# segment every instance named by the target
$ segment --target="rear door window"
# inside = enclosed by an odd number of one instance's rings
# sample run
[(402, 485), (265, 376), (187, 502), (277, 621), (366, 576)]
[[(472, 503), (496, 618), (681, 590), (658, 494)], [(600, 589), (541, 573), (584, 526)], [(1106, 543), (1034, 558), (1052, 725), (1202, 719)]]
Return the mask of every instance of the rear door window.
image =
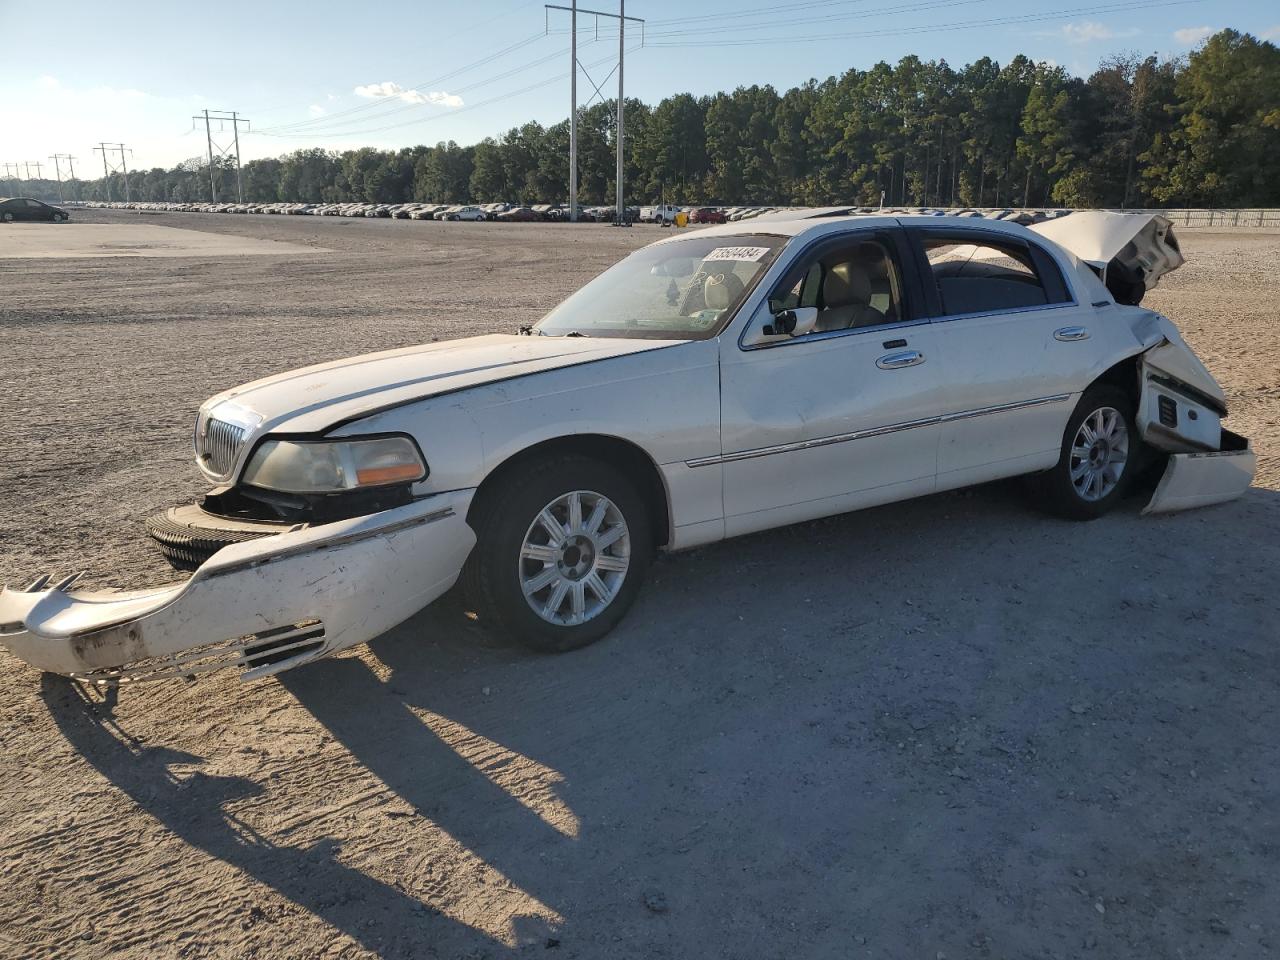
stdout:
[(936, 289), (943, 317), (1037, 308), (1070, 301), (1060, 272), (1047, 255), (1016, 239), (988, 236), (943, 235), (926, 232), (921, 238), (932, 281)]

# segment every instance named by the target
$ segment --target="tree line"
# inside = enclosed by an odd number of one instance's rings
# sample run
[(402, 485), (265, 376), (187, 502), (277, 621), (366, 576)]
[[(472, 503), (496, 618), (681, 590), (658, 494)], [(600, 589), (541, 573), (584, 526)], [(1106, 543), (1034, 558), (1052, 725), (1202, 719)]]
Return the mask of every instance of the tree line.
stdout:
[[(755, 85), (709, 96), (673, 95), (652, 106), (628, 99), (626, 111), (627, 202), (818, 205), (843, 203), (906, 205), (1125, 207), (1174, 206), (1280, 206), (1280, 47), (1234, 30), (1222, 30), (1187, 57), (1168, 59), (1124, 55), (1106, 59), (1088, 79), (1073, 77), (1059, 66), (1018, 55), (1003, 66), (986, 57), (957, 70), (944, 61), (923, 61), (914, 56), (794, 87), (780, 94), (772, 87)], [(551, 202), (567, 200), (568, 120), (548, 127), (532, 122), (468, 147), (449, 142), (390, 151), (366, 148), (341, 153), (310, 148), (245, 164), (242, 173), (246, 201)], [(578, 122), (581, 203), (614, 203), (615, 135), (611, 103), (582, 110)], [(209, 167), (204, 160), (129, 173), (131, 198), (154, 201), (197, 201), (210, 199)], [(79, 184), (84, 199), (124, 199), (123, 179), (120, 175)], [(213, 168), (220, 201), (236, 199), (235, 167), (223, 161)], [(47, 199), (57, 199), (56, 185), (46, 181)]]

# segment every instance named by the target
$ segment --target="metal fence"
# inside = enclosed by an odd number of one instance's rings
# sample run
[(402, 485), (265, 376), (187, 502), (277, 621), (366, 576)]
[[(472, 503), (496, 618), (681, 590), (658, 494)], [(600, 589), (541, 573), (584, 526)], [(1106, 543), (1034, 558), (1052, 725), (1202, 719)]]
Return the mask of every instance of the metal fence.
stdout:
[(1280, 229), (1280, 209), (1150, 209), (1138, 211), (1122, 211), (1158, 214), (1169, 219), (1173, 224), (1194, 227), (1272, 227)]

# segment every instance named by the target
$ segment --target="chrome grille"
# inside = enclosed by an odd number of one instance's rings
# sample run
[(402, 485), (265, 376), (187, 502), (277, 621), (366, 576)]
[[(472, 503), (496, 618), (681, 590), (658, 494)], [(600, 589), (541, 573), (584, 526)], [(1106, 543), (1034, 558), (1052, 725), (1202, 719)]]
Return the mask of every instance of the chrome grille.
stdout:
[(213, 418), (209, 418), (197, 439), (197, 447), (198, 455), (206, 470), (218, 477), (227, 477), (232, 471), (240, 448), (248, 432), (244, 427)]

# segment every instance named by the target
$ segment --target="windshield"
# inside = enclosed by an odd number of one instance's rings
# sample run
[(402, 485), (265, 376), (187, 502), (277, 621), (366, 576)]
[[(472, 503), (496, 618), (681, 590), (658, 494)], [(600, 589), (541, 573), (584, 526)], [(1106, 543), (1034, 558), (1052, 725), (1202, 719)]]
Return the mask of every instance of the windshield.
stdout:
[(673, 339), (702, 339), (714, 336), (746, 297), (789, 239), (770, 235), (697, 236), (642, 248), (603, 273), (555, 308), (534, 327), (536, 333), (551, 336), (601, 336)]

